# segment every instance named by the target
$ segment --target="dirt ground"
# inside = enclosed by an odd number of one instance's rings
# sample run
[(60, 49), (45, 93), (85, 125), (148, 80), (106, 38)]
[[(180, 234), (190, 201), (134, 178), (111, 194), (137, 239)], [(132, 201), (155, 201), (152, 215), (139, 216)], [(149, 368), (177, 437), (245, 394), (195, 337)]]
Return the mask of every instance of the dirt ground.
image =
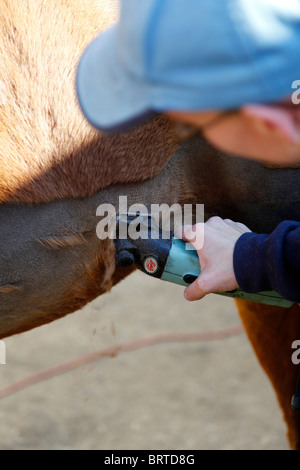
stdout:
[[(36, 385), (0, 401), (0, 450), (189, 450), (288, 449), (285, 435), (286, 431), (272, 388), (257, 362), (244, 334), (226, 339), (210, 342), (162, 344), (108, 358), (83, 366), (64, 375)], [(224, 329), (240, 323), (232, 300), (214, 295), (201, 302), (189, 304), (184, 300), (181, 287), (154, 280), (136, 272), (107, 295), (98, 299), (83, 310), (54, 323), (6, 340), (7, 364), (0, 366), (1, 388), (29, 375), (106, 346), (164, 333), (179, 332), (206, 332)]]

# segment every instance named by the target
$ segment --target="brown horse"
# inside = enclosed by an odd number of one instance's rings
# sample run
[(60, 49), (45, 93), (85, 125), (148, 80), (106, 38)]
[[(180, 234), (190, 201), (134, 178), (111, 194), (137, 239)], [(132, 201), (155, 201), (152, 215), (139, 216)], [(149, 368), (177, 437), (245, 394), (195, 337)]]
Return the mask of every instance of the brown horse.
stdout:
[[(139, 202), (148, 205), (155, 203), (205, 203), (206, 218), (216, 215), (243, 222), (255, 231), (270, 232), (283, 219), (300, 220), (300, 192), (298, 182), (298, 170), (279, 170), (263, 168), (260, 164), (218, 153), (198, 136), (178, 148), (173, 127), (165, 117), (161, 116), (132, 131), (116, 136), (100, 135), (88, 125), (79, 110), (74, 89), (76, 65), (84, 48), (93, 37), (117, 18), (117, 2), (106, 0), (91, 1), (87, 4), (77, 0), (2, 0), (0, 4), (0, 205), (0, 339), (52, 321), (77, 310), (112, 287), (132, 272), (132, 268), (122, 270), (115, 267), (115, 251), (112, 241), (100, 241), (96, 235), (96, 210), (99, 204), (107, 202), (117, 206), (119, 195), (127, 195), (129, 204)], [(286, 420), (291, 448), (300, 448), (300, 416), (291, 410), (290, 401), (296, 385), (297, 371), (291, 360), (293, 342), (300, 338), (300, 308), (283, 309), (239, 301), (238, 307), (249, 338), (260, 361), (273, 384)]]

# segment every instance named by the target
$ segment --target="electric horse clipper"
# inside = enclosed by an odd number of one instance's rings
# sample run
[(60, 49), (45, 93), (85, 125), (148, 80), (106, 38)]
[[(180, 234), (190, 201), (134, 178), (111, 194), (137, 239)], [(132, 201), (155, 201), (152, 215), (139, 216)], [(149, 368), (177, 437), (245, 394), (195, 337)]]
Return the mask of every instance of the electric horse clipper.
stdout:
[[(128, 267), (134, 264), (141, 271), (152, 277), (180, 285), (186, 287), (197, 279), (201, 271), (198, 255), (196, 250), (186, 250), (186, 243), (169, 233), (168, 236), (154, 224), (151, 215), (147, 214), (134, 214), (126, 213), (118, 216), (117, 221), (117, 227), (115, 244), (116, 250), (116, 262), (119, 267)], [(216, 293), (216, 294), (243, 300), (288, 308), (292, 307), (294, 303), (283, 298), (277, 293), (272, 291), (255, 294), (249, 294), (238, 289), (231, 292)], [(136, 237), (137, 231), (134, 232), (134, 237), (130, 237), (130, 228), (131, 224), (135, 229), (140, 228)]]

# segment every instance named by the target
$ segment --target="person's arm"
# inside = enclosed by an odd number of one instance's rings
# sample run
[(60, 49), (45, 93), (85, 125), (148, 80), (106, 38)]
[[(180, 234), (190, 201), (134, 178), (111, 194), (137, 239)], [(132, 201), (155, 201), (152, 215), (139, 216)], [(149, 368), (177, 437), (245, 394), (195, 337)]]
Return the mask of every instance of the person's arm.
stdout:
[(296, 302), (300, 302), (300, 223), (291, 221), (285, 221), (278, 226), (270, 235), (261, 235), (253, 233), (246, 233), (239, 238), (234, 249), (234, 270), (237, 281), (241, 289), (246, 292), (253, 293), (269, 290), (274, 290), (281, 294), (283, 297)]
[[(206, 295), (213, 292), (231, 291), (239, 287), (245, 292), (254, 293), (271, 290), (275, 290), (288, 300), (300, 302), (300, 223), (286, 221), (280, 224), (272, 234), (268, 235), (252, 233), (245, 225), (214, 217), (204, 224), (204, 245), (198, 252), (201, 269), (201, 273), (198, 279), (186, 289), (185, 294), (186, 299), (192, 301), (201, 299)], [(187, 241), (192, 241), (195, 235), (191, 227), (184, 229), (184, 234), (180, 237)], [(199, 226), (199, 230), (203, 230), (203, 226)]]

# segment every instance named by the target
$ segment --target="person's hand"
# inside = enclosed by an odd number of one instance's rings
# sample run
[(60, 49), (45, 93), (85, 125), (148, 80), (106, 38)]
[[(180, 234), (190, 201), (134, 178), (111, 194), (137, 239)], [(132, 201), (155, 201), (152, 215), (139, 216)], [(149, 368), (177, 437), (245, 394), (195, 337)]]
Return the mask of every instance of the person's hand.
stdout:
[(204, 224), (198, 224), (194, 226), (186, 226), (182, 228), (182, 232), (176, 230), (175, 235), (185, 241), (194, 244), (193, 241), (197, 236), (197, 232), (202, 233), (204, 227), (204, 243), (202, 248), (197, 251), (199, 258), (201, 269), (201, 273), (197, 280), (185, 289), (185, 298), (189, 301), (193, 301), (200, 300), (209, 293), (218, 292), (225, 292), (234, 290), (238, 288), (237, 280), (234, 273), (233, 260), (234, 249), (237, 241), (244, 233), (251, 232), (251, 230), (243, 224), (234, 222), (230, 220), (224, 220), (218, 217), (213, 217)]

